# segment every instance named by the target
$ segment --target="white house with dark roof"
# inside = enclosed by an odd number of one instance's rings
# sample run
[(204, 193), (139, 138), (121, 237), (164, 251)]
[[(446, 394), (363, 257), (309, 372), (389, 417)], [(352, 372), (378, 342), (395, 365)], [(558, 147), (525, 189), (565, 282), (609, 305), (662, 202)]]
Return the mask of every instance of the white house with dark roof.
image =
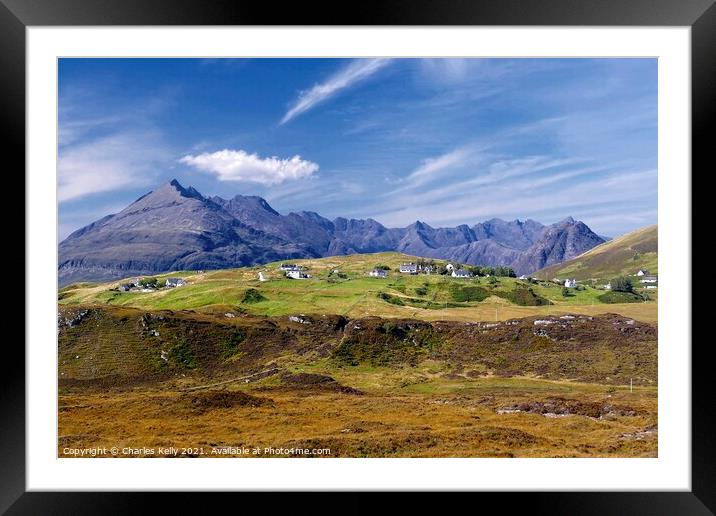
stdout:
[(636, 274), (636, 276), (640, 277), (649, 275), (649, 271), (645, 269), (639, 269)]
[(642, 275), (640, 282), (644, 284), (656, 284), (658, 280), (657, 276), (653, 275), (644, 275), (643, 277)]
[(566, 279), (564, 283), (564, 287), (571, 288), (577, 287), (576, 286), (577, 284), (576, 279)]
[(473, 276), (472, 272), (469, 271), (465, 269), (460, 269), (456, 270), (453, 270), (451, 275), (452, 277), (461, 278), (469, 278)]
[(386, 270), (382, 269), (373, 269), (373, 270), (369, 272), (369, 276), (374, 277), (383, 278), (387, 278), (388, 274)]
[(280, 265), (280, 270), (285, 271), (296, 271), (301, 270), (299, 266), (295, 264), (291, 264), (285, 263)]
[(311, 277), (310, 275), (299, 270), (290, 270), (286, 272), (286, 277), (293, 279), (307, 279)]
[(401, 264), (399, 270), (401, 273), (410, 274), (417, 274), (418, 271), (417, 264), (410, 262), (412, 263), (405, 263)]
[(171, 278), (167, 278), (166, 281), (166, 286), (172, 288), (184, 286), (187, 282), (182, 278), (173, 277)]

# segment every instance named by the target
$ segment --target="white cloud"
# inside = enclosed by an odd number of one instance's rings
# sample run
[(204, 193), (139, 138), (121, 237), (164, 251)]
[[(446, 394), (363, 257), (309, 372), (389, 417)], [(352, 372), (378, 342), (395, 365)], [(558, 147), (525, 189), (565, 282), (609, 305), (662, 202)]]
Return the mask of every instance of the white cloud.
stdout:
[(152, 116), (162, 110), (167, 101), (167, 97), (158, 98), (146, 97), (139, 102), (131, 102), (120, 106), (106, 102), (103, 96), (105, 90), (101, 83), (93, 83), (94, 88), (89, 90), (65, 85), (59, 96), (58, 153), (58, 199), (60, 203), (75, 200), (99, 193), (147, 186), (153, 184), (174, 155), (169, 148), (160, 129), (153, 123)]
[(92, 194), (124, 188), (131, 188), (151, 184), (159, 168), (158, 164), (170, 156), (157, 133), (150, 131), (126, 131), (61, 148), (58, 161), (58, 202), (74, 200)]
[(472, 151), (468, 147), (463, 147), (449, 152), (434, 158), (425, 159), (418, 167), (409, 174), (407, 180), (412, 181), (419, 179), (428, 177), (438, 172), (448, 169), (454, 168), (463, 165), (470, 155)]
[(326, 81), (322, 83), (314, 85), (311, 89), (301, 92), (297, 99), (291, 106), (282, 119), (280, 124), (284, 124), (299, 115), (311, 109), (316, 105), (332, 96), (341, 90), (345, 89), (360, 81), (369, 77), (387, 65), (391, 61), (388, 59), (359, 59), (354, 61), (336, 73)]
[(181, 158), (180, 162), (206, 172), (213, 173), (220, 181), (238, 181), (253, 182), (268, 185), (276, 185), (288, 180), (294, 180), (309, 177), (319, 170), (319, 165), (313, 162), (302, 159), (297, 155), (287, 159), (281, 159), (276, 157), (262, 158), (255, 154), (250, 154), (242, 150), (231, 150), (225, 149), (211, 153), (204, 153), (197, 155), (187, 155)]

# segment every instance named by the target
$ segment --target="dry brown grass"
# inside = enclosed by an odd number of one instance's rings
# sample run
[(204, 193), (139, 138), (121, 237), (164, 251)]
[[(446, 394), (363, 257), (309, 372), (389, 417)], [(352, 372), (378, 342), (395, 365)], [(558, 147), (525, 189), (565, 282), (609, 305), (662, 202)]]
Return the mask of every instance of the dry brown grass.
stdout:
[[(148, 447), (202, 448), (207, 457), (217, 447), (330, 448), (332, 457), (651, 457), (657, 456), (657, 432), (637, 433), (653, 427), (657, 420), (656, 389), (641, 388), (630, 393), (628, 389), (563, 382), (540, 382), (540, 389), (523, 382), (476, 380), (465, 383), (462, 390), (444, 392), (368, 392), (363, 395), (270, 388), (241, 387), (248, 393), (267, 402), (213, 407), (197, 412), (187, 400), (187, 394), (175, 390), (141, 389), (125, 392), (64, 393), (59, 396), (59, 457), (66, 457), (65, 448), (108, 447)], [(556, 418), (527, 413), (498, 414), (496, 409), (522, 402), (544, 400), (555, 396), (585, 402), (625, 406), (634, 410), (637, 415), (598, 419), (578, 415)]]
[[(432, 321), (437, 320), (473, 321), (501, 321), (538, 315), (552, 315), (575, 314), (594, 316), (609, 313), (616, 313), (645, 323), (658, 323), (658, 304), (654, 302), (648, 303), (632, 303), (585, 305), (518, 306), (507, 302), (492, 302), (488, 300), (480, 305), (462, 308), (447, 308), (439, 310), (429, 310), (406, 307), (394, 307), (392, 313), (383, 317), (396, 317), (415, 318)], [(370, 310), (361, 310), (360, 306), (346, 313), (350, 317), (363, 317), (375, 314)]]

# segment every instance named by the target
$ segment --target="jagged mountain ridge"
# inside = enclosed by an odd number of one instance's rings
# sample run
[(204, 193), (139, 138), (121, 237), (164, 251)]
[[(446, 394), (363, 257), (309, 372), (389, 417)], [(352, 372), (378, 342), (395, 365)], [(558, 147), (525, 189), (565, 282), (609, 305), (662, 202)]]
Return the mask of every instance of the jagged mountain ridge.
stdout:
[(373, 219), (348, 219), (341, 217), (330, 220), (314, 212), (305, 211), (283, 215), (276, 211), (261, 197), (238, 195), (229, 200), (216, 196), (207, 199), (192, 187), (186, 189), (175, 179), (138, 199), (117, 214), (107, 216), (72, 233), (59, 246), (59, 277), (61, 285), (77, 281), (95, 281), (184, 269), (215, 269), (250, 265), (279, 260), (389, 251), (397, 251), (413, 255), (446, 259), (468, 264), (512, 266), (518, 274), (527, 273), (572, 258), (605, 241), (584, 224), (569, 217), (555, 224), (546, 226), (533, 220), (509, 221), (493, 219), (470, 226), (463, 224), (453, 228), (434, 228), (420, 220), (404, 228), (388, 228)]

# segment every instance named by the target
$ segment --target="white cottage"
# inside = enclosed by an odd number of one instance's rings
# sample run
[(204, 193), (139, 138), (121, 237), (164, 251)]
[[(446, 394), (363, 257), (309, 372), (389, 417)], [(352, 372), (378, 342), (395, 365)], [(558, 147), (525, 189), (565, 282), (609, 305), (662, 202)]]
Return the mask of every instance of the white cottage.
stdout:
[(576, 287), (577, 283), (575, 279), (566, 279), (564, 283), (564, 287), (571, 288), (572, 288)]
[(184, 286), (186, 283), (185, 279), (179, 278), (167, 278), (166, 281), (166, 286), (172, 288)]
[(405, 263), (401, 264), (399, 269), (401, 273), (412, 274), (417, 274), (417, 264), (410, 262), (412, 263)]
[(286, 277), (293, 279), (307, 279), (311, 277), (310, 275), (299, 270), (290, 270), (286, 272)]

